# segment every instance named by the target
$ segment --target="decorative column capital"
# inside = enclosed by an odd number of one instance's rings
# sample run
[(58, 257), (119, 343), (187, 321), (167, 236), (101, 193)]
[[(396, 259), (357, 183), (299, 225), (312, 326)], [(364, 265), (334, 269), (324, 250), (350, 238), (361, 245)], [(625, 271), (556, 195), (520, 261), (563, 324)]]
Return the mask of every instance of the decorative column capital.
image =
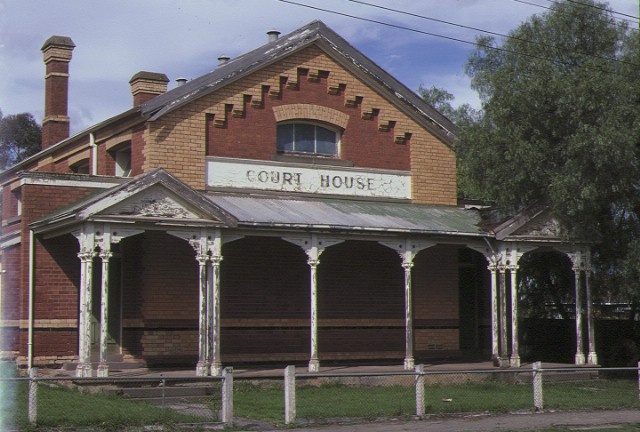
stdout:
[(101, 259), (104, 262), (109, 261), (111, 257), (112, 258), (114, 254), (109, 250), (101, 250), (98, 255)]
[(210, 261), (212, 266), (219, 266), (223, 258), (221, 255), (210, 255), (212, 256), (208, 256), (209, 261)]
[(307, 261), (307, 263), (310, 267), (315, 268), (320, 264), (320, 260), (316, 258), (309, 258)]
[(96, 252), (92, 251), (82, 251), (77, 254), (78, 257), (83, 263), (92, 261), (92, 259), (96, 256)]
[(196, 259), (198, 262), (200, 266), (205, 266), (207, 262), (208, 262), (210, 258), (208, 254), (204, 253), (197, 253), (196, 255)]

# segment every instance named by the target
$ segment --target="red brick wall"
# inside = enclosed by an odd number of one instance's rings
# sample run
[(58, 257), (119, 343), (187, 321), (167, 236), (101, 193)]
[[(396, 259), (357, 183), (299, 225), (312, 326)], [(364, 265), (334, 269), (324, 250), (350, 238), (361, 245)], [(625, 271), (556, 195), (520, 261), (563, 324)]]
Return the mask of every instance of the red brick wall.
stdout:
[(281, 97), (276, 99), (265, 97), (262, 106), (255, 108), (246, 102), (244, 118), (233, 117), (229, 112), (225, 128), (213, 127), (213, 118), (208, 121), (207, 155), (234, 157), (263, 160), (270, 160), (272, 155), (276, 153), (276, 123), (273, 111), (274, 106), (293, 104), (313, 104), (337, 110), (349, 115), (349, 122), (341, 137), (341, 159), (353, 161), (356, 167), (364, 167), (405, 170), (410, 170), (409, 145), (395, 143), (393, 130), (382, 132), (378, 130), (378, 121), (375, 117), (369, 120), (362, 120), (360, 106), (345, 107), (344, 96), (340, 94), (332, 95), (327, 92), (327, 77), (322, 77), (316, 81), (310, 81), (306, 78), (307, 74), (304, 70), (299, 78), (297, 88), (292, 89), (282, 86)]
[[(36, 295), (34, 303), (35, 319), (77, 319), (77, 296), (73, 293), (76, 287), (79, 271), (79, 263), (75, 254), (78, 246), (74, 238), (70, 235), (42, 242), (38, 241), (35, 246), (36, 265), (38, 269), (35, 275), (35, 288)], [(20, 265), (6, 268), (5, 280), (11, 280), (20, 292), (18, 315), (21, 320), (28, 320), (28, 296), (29, 278), (28, 274), (29, 246), (28, 224), (41, 218), (60, 208), (78, 200), (95, 191), (96, 189), (34, 185), (25, 185), (21, 187), (23, 208), (22, 217), (22, 243), (16, 247)], [(20, 354), (24, 356), (27, 352), (26, 329), (20, 336)]]
[(0, 314), (3, 320), (9, 321), (6, 327), (0, 328), (0, 351), (19, 351), (18, 340), (20, 312), (20, 304), (21, 298), (19, 274), (20, 264), (20, 250), (19, 246), (13, 246), (4, 249), (2, 257), (5, 273), (1, 275), (2, 279), (2, 300)]
[(458, 247), (453, 245), (438, 245), (420, 252), (414, 260), (412, 291), (413, 289), (415, 349), (417, 353), (430, 351), (453, 350), (459, 350), (459, 314)]
[(144, 148), (145, 144), (144, 133), (144, 126), (137, 126), (133, 132), (131, 143), (131, 176), (135, 176), (143, 173), (143, 167), (145, 158), (144, 155)]
[(70, 234), (64, 236), (43, 240), (36, 240), (37, 244), (35, 255), (35, 259), (37, 271), (35, 275), (35, 293), (34, 314), (35, 320), (50, 319), (78, 319), (78, 304), (80, 273), (80, 262), (77, 256), (79, 249), (78, 241)]
[(48, 215), (54, 211), (66, 206), (83, 198), (96, 191), (96, 188), (78, 187), (64, 187), (44, 185), (24, 185), (22, 188), (23, 220), (28, 223), (35, 221)]
[(285, 320), (290, 319), (309, 320), (309, 271), (306, 263), (307, 257), (301, 248), (280, 239), (263, 237), (254, 238), (238, 240), (227, 244), (223, 247), (223, 260), (221, 264), (221, 279), (222, 283), (221, 298), (221, 316), (223, 323), (242, 319), (260, 319)]
[(34, 332), (34, 363), (37, 365), (60, 365), (66, 360), (77, 358), (78, 348), (78, 332), (74, 329), (65, 329), (52, 328), (48, 329), (36, 329)]
[(193, 248), (185, 241), (161, 232), (148, 231), (143, 234), (124, 240), (121, 245), (123, 260), (123, 349), (127, 354), (148, 359), (163, 357), (185, 357), (197, 355), (198, 305), (198, 267)]
[[(309, 271), (306, 254), (297, 246), (276, 238), (251, 237), (224, 244), (221, 268), (221, 338), (223, 362), (278, 361), (308, 361), (310, 347), (310, 317)], [(404, 355), (404, 274), (397, 252), (373, 242), (348, 241), (325, 249), (318, 270), (319, 351), (321, 359), (401, 359)], [(197, 356), (198, 311), (197, 270), (193, 251), (185, 242), (160, 233), (147, 232), (143, 235), (128, 239), (122, 244), (125, 267), (124, 285), (125, 352), (151, 363), (158, 361), (193, 361)], [(416, 351), (426, 356), (433, 351), (456, 351), (459, 347), (458, 247), (438, 246), (420, 253), (415, 261), (413, 285)]]

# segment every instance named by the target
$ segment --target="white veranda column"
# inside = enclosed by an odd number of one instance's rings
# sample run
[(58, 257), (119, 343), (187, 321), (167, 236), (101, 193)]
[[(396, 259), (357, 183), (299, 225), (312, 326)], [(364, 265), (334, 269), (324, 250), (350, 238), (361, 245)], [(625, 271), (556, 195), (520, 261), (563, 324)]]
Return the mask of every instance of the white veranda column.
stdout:
[(209, 336), (211, 352), (211, 363), (210, 374), (213, 376), (221, 376), (223, 371), (221, 359), (220, 340), (221, 327), (220, 316), (220, 264), (222, 260), (222, 256), (218, 254), (210, 257), (211, 268), (210, 269), (210, 279), (209, 325)]
[(404, 271), (404, 292), (405, 314), (405, 347), (404, 370), (413, 370), (415, 366), (414, 349), (414, 333), (413, 324), (414, 318), (413, 309), (412, 274), (413, 262), (417, 254), (421, 251), (436, 245), (436, 242), (408, 239), (403, 239), (399, 241), (378, 242), (395, 250), (399, 255), (401, 259), (401, 265)]
[(402, 266), (404, 270), (404, 275), (405, 287), (404, 291), (405, 295), (405, 347), (404, 370), (411, 370), (415, 368), (413, 333), (413, 317), (412, 294), (412, 287), (411, 283), (414, 254), (410, 251), (408, 251), (403, 254)]
[(108, 329), (109, 317), (108, 313), (109, 309), (109, 264), (110, 260), (113, 255), (110, 248), (109, 234), (105, 233), (100, 253), (99, 254), (102, 264), (101, 287), (101, 305), (100, 328), (100, 355), (97, 373), (98, 377), (107, 377), (109, 373), (109, 367), (107, 362), (108, 346), (108, 340), (109, 334)]
[(496, 262), (491, 262), (488, 267), (490, 273), (491, 281), (491, 321), (492, 343), (492, 361), (495, 366), (500, 366), (499, 340), (499, 333), (500, 335), (499, 323), (498, 278), (497, 267)]
[(318, 329), (317, 306), (317, 267), (319, 264), (318, 254), (313, 258), (311, 253), (307, 262), (310, 268), (310, 358), (308, 368), (310, 372), (319, 372), (318, 341)]
[(317, 296), (318, 292), (317, 277), (317, 270), (320, 263), (320, 257), (326, 248), (343, 242), (343, 239), (331, 238), (322, 238), (314, 233), (310, 235), (298, 237), (283, 237), (283, 240), (299, 246), (306, 252), (310, 272), (310, 357), (308, 367), (309, 372), (319, 372), (320, 364), (318, 349), (318, 317)]
[(587, 250), (585, 270), (585, 283), (587, 316), (588, 338), (588, 350), (587, 363), (590, 365), (598, 365), (598, 359), (595, 346), (595, 327), (592, 304), (592, 296), (590, 282), (591, 265), (590, 260), (590, 251)]
[(504, 263), (500, 263), (498, 267), (499, 277), (499, 300), (500, 344), (499, 348), (500, 358), (500, 365), (505, 367), (508, 363), (508, 340), (507, 317), (506, 279), (506, 266)]
[(581, 365), (585, 364), (585, 358), (583, 346), (582, 319), (583, 310), (582, 307), (582, 286), (581, 282), (582, 264), (583, 266), (581, 254), (577, 253), (572, 256), (575, 285), (575, 311), (576, 333), (576, 344), (575, 365)]
[(207, 331), (209, 344), (210, 374), (213, 376), (223, 376), (224, 370), (221, 359), (221, 317), (220, 313), (221, 305), (221, 287), (220, 266), (223, 259), (222, 252), (222, 244), (237, 240), (244, 236), (226, 233), (223, 240), (221, 229), (214, 229), (208, 233), (207, 240), (207, 248), (209, 256), (208, 289)]
[(208, 288), (207, 265), (209, 258), (205, 248), (200, 248), (196, 255), (196, 260), (198, 261), (199, 271), (199, 322), (198, 345), (198, 361), (196, 367), (196, 376), (207, 376), (209, 371), (208, 344), (207, 336), (208, 321), (208, 317), (207, 313), (208, 309)]
[(85, 224), (77, 237), (80, 244), (80, 250), (77, 255), (81, 263), (79, 305), (79, 346), (78, 363), (76, 371), (76, 376), (81, 377), (88, 377), (92, 376), (91, 356), (91, 331), (93, 268), (93, 259), (96, 255), (95, 250), (95, 236), (92, 224)]
[[(197, 231), (166, 231), (169, 234), (187, 241), (193, 247), (199, 268), (199, 318), (198, 341), (198, 361), (196, 367), (196, 376), (206, 376), (210, 373), (217, 375), (221, 374), (219, 342), (219, 323), (215, 324), (219, 318), (219, 313), (214, 309), (219, 308), (219, 279), (217, 270), (221, 259), (220, 250), (220, 231), (203, 228)], [(212, 269), (208, 269), (210, 261)]]
[(520, 367), (519, 344), (518, 317), (518, 300), (517, 272), (518, 266), (512, 262), (509, 266), (511, 281), (511, 324), (512, 334), (511, 332), (512, 339), (510, 363), (511, 367)]

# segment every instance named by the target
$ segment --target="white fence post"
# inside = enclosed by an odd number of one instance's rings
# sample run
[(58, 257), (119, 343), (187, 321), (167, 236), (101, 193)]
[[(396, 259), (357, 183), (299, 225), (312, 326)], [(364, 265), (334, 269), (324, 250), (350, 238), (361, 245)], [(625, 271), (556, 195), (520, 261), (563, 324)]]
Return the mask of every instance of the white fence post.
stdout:
[(539, 412), (543, 410), (543, 386), (542, 365), (540, 361), (533, 363), (532, 367), (533, 371), (533, 391), (534, 407), (536, 412)]
[(424, 364), (420, 364), (415, 366), (416, 379), (415, 380), (415, 387), (416, 409), (416, 416), (420, 417), (424, 416), (425, 412), (425, 386), (424, 388), (425, 379), (423, 374), (424, 370)]
[(638, 397), (640, 401), (640, 362), (638, 362)]
[(29, 423), (35, 425), (37, 421), (37, 383), (35, 380), (38, 371), (37, 368), (32, 367), (29, 371), (29, 375), (30, 379), (29, 381), (28, 402), (28, 417)]
[(285, 424), (290, 424), (295, 422), (296, 418), (296, 405), (295, 386), (296, 388), (295, 379), (295, 366), (290, 365), (285, 368), (284, 375), (284, 399), (285, 411)]
[(223, 423), (227, 424), (231, 424), (233, 421), (233, 367), (225, 367), (222, 372), (222, 398), (221, 419)]

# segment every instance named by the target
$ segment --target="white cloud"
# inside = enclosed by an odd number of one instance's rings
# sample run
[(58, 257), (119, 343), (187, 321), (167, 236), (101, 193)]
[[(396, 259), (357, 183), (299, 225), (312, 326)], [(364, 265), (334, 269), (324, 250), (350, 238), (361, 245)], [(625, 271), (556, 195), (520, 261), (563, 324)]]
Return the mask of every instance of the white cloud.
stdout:
[[(456, 104), (474, 100), (463, 72), (463, 65), (471, 45), (398, 29), (272, 0), (108, 0), (69, 0), (61, 1), (39, 0), (0, 0), (0, 100), (0, 108), (6, 114), (30, 112), (38, 118), (42, 117), (44, 67), (40, 50), (44, 41), (52, 34), (70, 36), (76, 44), (70, 70), (71, 75), (69, 111), (72, 118), (72, 129), (76, 131), (128, 109), (131, 104), (128, 81), (132, 75), (141, 70), (166, 73), (172, 81), (180, 76), (194, 78), (216, 67), (218, 55), (237, 56), (266, 42), (265, 31), (275, 28), (286, 34), (315, 19), (321, 19), (353, 45), (415, 91), (419, 84), (442, 87), (456, 96)], [(542, 13), (544, 9), (510, 0), (367, 0), (372, 3), (474, 27), (505, 33), (534, 13)], [(472, 41), (477, 32), (365, 6), (346, 0), (295, 0), (302, 3), (457, 38)], [(616, 10), (638, 15), (636, 0), (616, 0)], [(549, 5), (546, 1), (532, 0), (538, 4)]]

